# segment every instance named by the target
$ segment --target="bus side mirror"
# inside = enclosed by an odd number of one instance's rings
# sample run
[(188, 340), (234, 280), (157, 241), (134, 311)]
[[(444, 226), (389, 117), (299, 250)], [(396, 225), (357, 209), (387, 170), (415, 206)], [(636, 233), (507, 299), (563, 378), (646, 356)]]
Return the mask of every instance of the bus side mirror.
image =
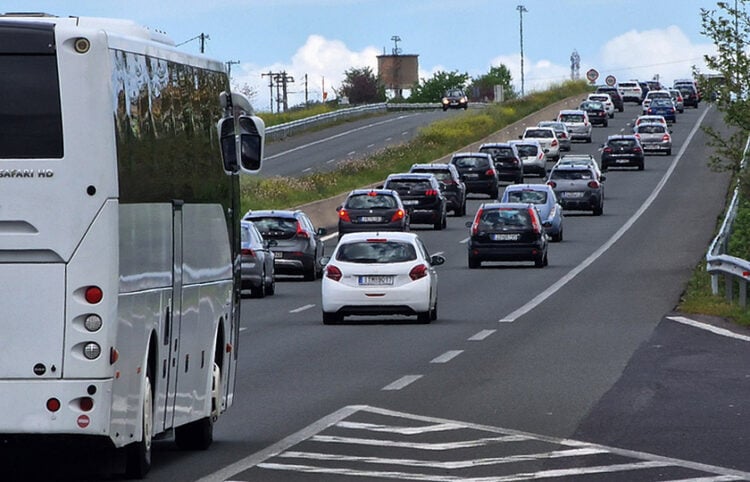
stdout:
[[(234, 118), (228, 117), (221, 119), (218, 127), (221, 146), (221, 150), (225, 171), (232, 173), (241, 171), (248, 173), (257, 173), (261, 168), (264, 147), (265, 125), (262, 119), (256, 116), (239, 115), (239, 132), (235, 132)], [(238, 163), (236, 152), (239, 142), (241, 155)]]

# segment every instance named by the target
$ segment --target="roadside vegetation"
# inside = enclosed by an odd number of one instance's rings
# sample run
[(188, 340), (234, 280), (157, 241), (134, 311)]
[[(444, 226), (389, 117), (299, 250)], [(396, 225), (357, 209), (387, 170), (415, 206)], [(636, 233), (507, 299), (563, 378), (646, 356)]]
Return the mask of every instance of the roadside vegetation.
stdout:
[[(693, 74), (698, 81), (704, 99), (712, 99), (717, 110), (722, 113), (724, 122), (732, 131), (732, 135), (724, 136), (717, 129), (703, 128), (715, 153), (708, 162), (714, 169), (733, 171), (740, 192), (739, 207), (729, 240), (727, 254), (744, 259), (750, 259), (750, 172), (741, 163), (745, 144), (750, 133), (750, 55), (745, 46), (750, 42), (750, 16), (748, 12), (748, 0), (739, 0), (733, 3), (717, 2), (715, 9), (701, 9), (702, 33), (711, 39), (716, 48), (716, 54), (703, 56), (712, 75), (706, 77), (696, 70)], [(712, 295), (711, 277), (706, 270), (706, 263), (704, 258), (697, 266), (677, 309), (684, 312), (718, 316), (730, 319), (741, 325), (750, 326), (750, 310), (740, 307), (738, 303), (727, 303), (724, 291), (724, 279), (720, 280), (720, 294)], [(738, 292), (733, 299), (738, 300)]]
[(526, 116), (562, 99), (589, 91), (591, 87), (584, 81), (569, 81), (544, 91), (530, 94), (523, 98), (500, 104), (492, 104), (483, 109), (471, 110), (421, 129), (417, 137), (408, 143), (388, 148), (369, 156), (340, 163), (334, 171), (322, 173), (314, 173), (299, 177), (274, 177), (268, 178), (242, 177), (241, 194), (243, 212), (249, 209), (283, 209), (330, 197), (382, 181), (390, 173), (408, 170), (412, 163), (426, 163), (442, 157), (483, 138)]

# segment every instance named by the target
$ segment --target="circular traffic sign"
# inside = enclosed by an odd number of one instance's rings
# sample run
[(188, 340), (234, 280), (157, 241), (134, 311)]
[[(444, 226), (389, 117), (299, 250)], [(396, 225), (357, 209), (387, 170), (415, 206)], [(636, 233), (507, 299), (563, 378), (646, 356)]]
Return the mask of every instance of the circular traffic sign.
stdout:
[(592, 68), (593, 69), (589, 69), (586, 73), (586, 77), (589, 81), (593, 83), (594, 82), (598, 79), (599, 75), (598, 71)]
[(605, 79), (605, 81), (606, 85), (610, 86), (614, 86), (616, 83), (616, 78), (612, 75), (608, 75)]

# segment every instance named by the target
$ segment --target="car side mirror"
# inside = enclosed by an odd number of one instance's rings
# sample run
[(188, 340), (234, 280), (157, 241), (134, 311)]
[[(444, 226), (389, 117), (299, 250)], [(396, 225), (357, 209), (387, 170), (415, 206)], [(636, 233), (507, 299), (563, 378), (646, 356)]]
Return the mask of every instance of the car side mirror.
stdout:
[(326, 266), (330, 261), (330, 256), (324, 256), (320, 258), (318, 262), (321, 266)]
[(519, 139), (523, 139), (523, 135), (519, 135), (518, 137)]
[(446, 260), (443, 256), (439, 255), (432, 255), (430, 259), (430, 263), (434, 266), (438, 266), (444, 264)]
[(336, 207), (336, 210), (337, 212), (341, 210), (343, 207), (344, 206), (340, 205)]
[[(225, 171), (229, 173), (234, 173), (241, 171), (248, 173), (257, 173), (261, 168), (264, 147), (265, 125), (262, 119), (256, 116), (241, 115), (237, 116), (239, 129), (235, 129), (235, 117), (226, 117), (220, 120), (217, 127), (219, 134), (222, 158)], [(238, 162), (237, 155), (237, 149), (238, 145), (240, 150), (240, 157)]]
[(552, 226), (552, 222), (550, 221), (546, 221), (542, 223), (542, 226), (547, 228)]
[(319, 236), (322, 236), (327, 234), (327, 230), (328, 229), (320, 227), (322, 228), (318, 228), (317, 231), (316, 231)]
[(603, 182), (606, 181), (606, 177), (605, 175), (601, 175), (600, 179), (602, 183)]

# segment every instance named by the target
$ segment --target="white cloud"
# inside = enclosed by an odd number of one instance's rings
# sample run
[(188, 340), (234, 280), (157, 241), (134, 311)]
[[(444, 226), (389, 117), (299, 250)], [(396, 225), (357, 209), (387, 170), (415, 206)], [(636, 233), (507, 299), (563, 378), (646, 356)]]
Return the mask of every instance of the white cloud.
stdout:
[(254, 88), (258, 94), (254, 100), (254, 104), (258, 110), (266, 111), (270, 110), (270, 100), (269, 77), (261, 77), (263, 73), (284, 71), (294, 78), (294, 82), (287, 85), (289, 106), (303, 103), (305, 99), (305, 74), (307, 74), (307, 91), (309, 101), (321, 101), (323, 88), (328, 92), (328, 100), (336, 98), (335, 89), (339, 88), (344, 76), (344, 72), (352, 68), (370, 67), (375, 74), (377, 70), (377, 57), (380, 53), (376, 47), (367, 47), (360, 51), (352, 51), (341, 41), (328, 39), (319, 35), (310, 35), (305, 44), (298, 49), (288, 64), (278, 63), (266, 66), (243, 65), (233, 72), (233, 84), (242, 86), (246, 84)]

